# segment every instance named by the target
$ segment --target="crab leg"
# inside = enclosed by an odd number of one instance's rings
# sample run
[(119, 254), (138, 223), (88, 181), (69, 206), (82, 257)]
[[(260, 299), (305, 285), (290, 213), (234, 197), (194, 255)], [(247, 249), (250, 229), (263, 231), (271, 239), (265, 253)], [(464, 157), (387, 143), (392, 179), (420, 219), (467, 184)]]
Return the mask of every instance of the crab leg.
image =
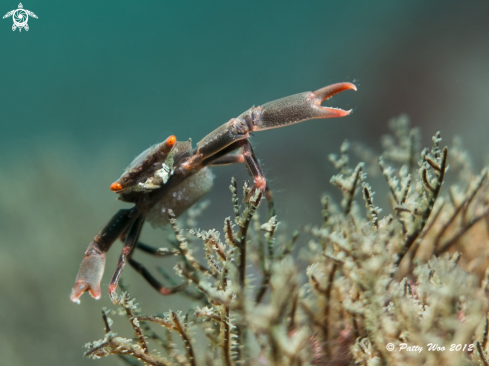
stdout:
[[(275, 211), (273, 197), (272, 193), (267, 183), (261, 167), (255, 155), (251, 145), (248, 140), (244, 140), (243, 152), (244, 162), (246, 166), (249, 173), (253, 176), (254, 184), (253, 189), (250, 194), (254, 193), (254, 189), (258, 189), (264, 192), (266, 198), (268, 203), (269, 218), (275, 216)], [(244, 198), (248, 202), (249, 196)]]
[(226, 155), (214, 160), (208, 165), (213, 166), (221, 166), (239, 163), (244, 163), (245, 161), (244, 156), (241, 154), (233, 154), (231, 155)]
[[(127, 258), (127, 261), (137, 272), (141, 274), (146, 281), (155, 289), (163, 295), (170, 295), (178, 292), (183, 290), (188, 287), (188, 283), (183, 283), (183, 284), (168, 288), (161, 284), (143, 265), (132, 258), (133, 251)], [(165, 253), (161, 253), (159, 249), (148, 245), (138, 241), (136, 247), (142, 251), (152, 255), (160, 257), (172, 256), (175, 255), (171, 252)]]
[(245, 165), (250, 174), (253, 178), (254, 182), (254, 188), (260, 190), (264, 193), (266, 186), (266, 180), (264, 176), (263, 172), (255, 155), (251, 145), (248, 140), (244, 140), (243, 149), (243, 154)]
[[(217, 166), (227, 165), (237, 163), (244, 163), (248, 171), (253, 178), (254, 182), (254, 189), (259, 189), (264, 192), (269, 206), (269, 216), (271, 217), (275, 215), (275, 213), (272, 193), (268, 186), (261, 167), (248, 140), (241, 140), (230, 145), (213, 156), (206, 161), (204, 165)], [(229, 153), (241, 147), (243, 151), (239, 154), (229, 154)], [(249, 196), (244, 199), (247, 200)]]
[[(205, 165), (209, 165), (213, 166), (218, 165), (225, 165), (235, 163), (244, 163), (247, 169), (254, 180), (254, 188), (259, 189), (263, 192), (265, 192), (266, 182), (263, 172), (255, 155), (251, 145), (248, 140), (240, 140), (230, 145), (213, 156), (203, 163)], [(242, 153), (240, 154), (228, 155), (228, 152), (234, 151), (242, 146)]]
[(142, 227), (144, 223), (144, 217), (141, 215), (135, 219), (130, 228), (126, 238), (122, 252), (119, 258), (117, 266), (109, 285), (109, 295), (113, 303), (117, 304), (118, 302), (117, 298), (115, 295), (118, 284), (120, 277), (128, 259), (131, 256), (134, 249), (137, 245)]
[(128, 259), (129, 264), (139, 273), (140, 273), (147, 282), (157, 291), (161, 294), (167, 296), (165, 295), (170, 295), (181, 291), (188, 287), (188, 283), (183, 283), (183, 284), (168, 288), (161, 284), (143, 265), (130, 257)]
[(70, 295), (71, 301), (79, 303), (79, 298), (84, 292), (88, 291), (93, 298), (99, 299), (101, 295), (100, 284), (104, 271), (106, 255), (105, 254), (110, 248), (113, 243), (127, 228), (134, 219), (139, 209), (134, 208), (130, 209), (120, 209), (95, 237), (88, 247), (76, 278), (75, 284)]
[(238, 141), (248, 138), (251, 132), (264, 130), (282, 127), (312, 119), (342, 117), (349, 115), (351, 110), (347, 111), (337, 108), (325, 107), (321, 106), (322, 102), (343, 91), (348, 90), (356, 90), (356, 86), (351, 83), (337, 83), (317, 90), (314, 92), (306, 92), (297, 94), (270, 102), (258, 107), (253, 107), (236, 118), (232, 119), (203, 138), (198, 144), (196, 154), (204, 160), (212, 156), (221, 150)]

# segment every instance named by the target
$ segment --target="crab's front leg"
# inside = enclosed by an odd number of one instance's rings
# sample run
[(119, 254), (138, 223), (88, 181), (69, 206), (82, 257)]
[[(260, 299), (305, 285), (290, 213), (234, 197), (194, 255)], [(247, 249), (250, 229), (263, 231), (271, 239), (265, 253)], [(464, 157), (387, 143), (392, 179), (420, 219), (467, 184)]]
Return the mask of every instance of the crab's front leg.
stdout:
[(75, 283), (70, 295), (71, 301), (79, 303), (80, 296), (85, 292), (89, 292), (94, 299), (99, 299), (101, 295), (100, 283), (102, 278), (105, 266), (106, 253), (114, 242), (121, 236), (138, 215), (139, 209), (135, 207), (131, 209), (123, 209), (118, 211), (101, 231), (95, 237), (89, 245), (87, 249), (76, 278)]
[(198, 163), (204, 160), (204, 164), (227, 163), (225, 155), (229, 152), (243, 146), (243, 153), (242, 158), (234, 158), (246, 164), (254, 178), (256, 188), (261, 189), (264, 193), (266, 186), (266, 181), (250, 146), (240, 141), (247, 139), (252, 132), (282, 127), (312, 119), (343, 117), (349, 115), (351, 111), (346, 111), (338, 108), (324, 107), (320, 103), (345, 90), (357, 90), (354, 84), (345, 82), (335, 84), (319, 89), (314, 92), (304, 92), (270, 102), (258, 107), (252, 107), (238, 117), (232, 119), (209, 134), (200, 141), (194, 156)]
[(113, 303), (118, 304), (119, 300), (116, 294), (116, 291), (122, 272), (128, 260), (131, 256), (134, 250), (137, 245), (142, 227), (144, 223), (144, 216), (140, 215), (135, 219), (130, 227), (127, 235), (124, 242), (124, 246), (121, 254), (118, 261), (116, 269), (113, 275), (109, 285), (109, 295)]

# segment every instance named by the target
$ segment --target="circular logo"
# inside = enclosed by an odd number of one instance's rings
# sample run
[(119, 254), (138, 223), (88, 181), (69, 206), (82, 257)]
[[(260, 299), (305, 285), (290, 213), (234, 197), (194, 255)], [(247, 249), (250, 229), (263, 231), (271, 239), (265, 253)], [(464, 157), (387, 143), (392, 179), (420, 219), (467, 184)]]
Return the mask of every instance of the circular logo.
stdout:
[(16, 10), (15, 11), (13, 15), (13, 21), (16, 26), (20, 28), (25, 26), (27, 24), (28, 20), (28, 13), (23, 9), (20, 8)]
[(393, 351), (395, 348), (394, 344), (390, 343), (389, 342), (386, 346), (386, 349), (389, 351)]

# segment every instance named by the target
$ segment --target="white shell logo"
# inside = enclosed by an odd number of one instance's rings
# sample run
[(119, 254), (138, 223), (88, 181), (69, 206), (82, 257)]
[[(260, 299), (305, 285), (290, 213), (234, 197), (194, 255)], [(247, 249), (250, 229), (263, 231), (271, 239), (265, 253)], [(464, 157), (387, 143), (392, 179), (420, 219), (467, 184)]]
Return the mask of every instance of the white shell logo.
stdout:
[(23, 27), (27, 32), (29, 29), (29, 27), (27, 23), (30, 16), (37, 19), (39, 17), (32, 12), (28, 10), (24, 9), (22, 3), (19, 3), (18, 8), (9, 12), (3, 16), (3, 19), (7, 18), (12, 16), (13, 21), (12, 30), (14, 31), (18, 28), (20, 33)]

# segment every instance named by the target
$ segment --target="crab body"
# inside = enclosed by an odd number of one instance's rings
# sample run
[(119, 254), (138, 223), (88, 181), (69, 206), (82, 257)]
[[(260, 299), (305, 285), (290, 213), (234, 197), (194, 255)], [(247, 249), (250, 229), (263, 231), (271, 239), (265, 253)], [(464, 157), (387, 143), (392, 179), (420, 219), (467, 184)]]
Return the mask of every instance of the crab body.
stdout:
[(253, 189), (262, 191), (272, 207), (272, 196), (259, 163), (248, 139), (252, 132), (282, 127), (311, 119), (347, 116), (352, 111), (320, 106), (323, 101), (344, 90), (356, 90), (355, 84), (347, 83), (338, 83), (310, 92), (301, 93), (287, 97), (252, 108), (225, 123), (207, 135), (192, 150), (191, 141), (178, 142), (174, 136), (168, 137), (164, 142), (154, 145), (137, 156), (118, 180), (111, 185), (110, 189), (118, 194), (120, 200), (135, 204), (132, 208), (119, 210), (94, 239), (87, 249), (79, 271), (70, 297), (72, 301), (78, 302), (81, 295), (87, 290), (94, 298), (101, 298), (100, 283), (105, 265), (105, 254), (118, 238), (124, 241), (124, 247), (115, 272), (109, 285), (109, 293), (113, 302), (117, 302), (116, 289), (122, 271), (128, 261), (161, 294), (166, 295), (176, 292), (181, 286), (172, 289), (166, 288), (153, 277), (143, 266), (132, 258), (134, 249), (138, 248), (156, 255), (158, 251), (139, 243), (140, 230), (146, 220), (158, 227), (168, 222), (168, 211), (172, 210), (176, 217), (184, 212), (209, 192), (212, 187), (213, 177), (209, 167), (238, 163), (244, 164), (253, 178)]
[(135, 204), (141, 200), (140, 206), (146, 210), (146, 220), (154, 226), (162, 226), (168, 223), (168, 210), (172, 210), (177, 217), (197, 202), (209, 192), (213, 185), (213, 175), (208, 167), (197, 168), (190, 174), (174, 174), (181, 162), (189, 158), (192, 154), (191, 141), (183, 142), (176, 141), (175, 136), (170, 136), (167, 140), (149, 148), (136, 157), (119, 179), (111, 185), (111, 189), (119, 194), (119, 200)]

